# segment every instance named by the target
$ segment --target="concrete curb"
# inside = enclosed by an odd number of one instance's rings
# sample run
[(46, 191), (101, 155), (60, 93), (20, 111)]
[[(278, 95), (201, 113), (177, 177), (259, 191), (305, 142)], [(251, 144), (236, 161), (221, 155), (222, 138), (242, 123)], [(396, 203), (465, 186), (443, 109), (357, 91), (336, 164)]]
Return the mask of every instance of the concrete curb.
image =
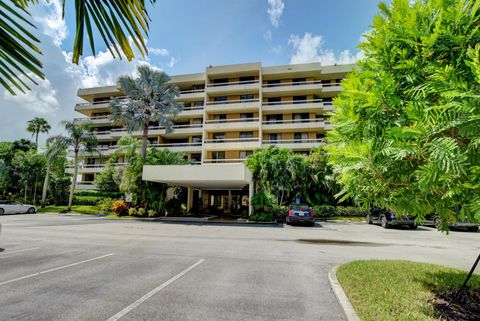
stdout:
[(336, 271), (337, 273), (338, 266), (334, 266), (330, 271), (328, 275), (331, 287), (346, 317), (347, 321), (361, 321), (352, 305), (340, 284), (336, 276)]

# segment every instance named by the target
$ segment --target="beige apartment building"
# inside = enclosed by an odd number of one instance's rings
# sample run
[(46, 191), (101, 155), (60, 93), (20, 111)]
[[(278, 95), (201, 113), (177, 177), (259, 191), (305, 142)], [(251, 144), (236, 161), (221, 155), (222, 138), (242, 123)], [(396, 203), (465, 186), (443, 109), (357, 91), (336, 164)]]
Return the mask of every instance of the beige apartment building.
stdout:
[[(253, 193), (253, 186), (250, 172), (243, 164), (243, 160), (256, 149), (271, 145), (288, 148), (296, 152), (307, 153), (314, 147), (324, 143), (325, 133), (332, 128), (328, 118), (334, 110), (332, 100), (342, 89), (340, 82), (356, 65), (322, 66), (318, 63), (262, 67), (260, 62), (220, 66), (210, 66), (200, 73), (171, 76), (171, 83), (176, 85), (182, 90), (178, 100), (186, 105), (175, 121), (173, 133), (166, 134), (165, 129), (154, 124), (149, 129), (150, 147), (167, 148), (172, 151), (184, 152), (192, 165), (144, 166), (143, 179), (188, 187), (188, 209), (205, 210), (236, 213), (242, 210), (251, 212), (250, 199)], [(109, 100), (124, 94), (115, 86), (78, 89), (78, 96), (86, 101), (75, 106), (75, 110), (85, 116), (74, 120), (80, 122), (90, 122), (94, 133), (99, 142), (97, 153), (83, 155), (79, 169), (80, 177), (76, 190), (96, 188), (93, 184), (95, 174), (102, 171), (105, 163), (117, 148), (116, 143), (121, 136), (128, 134), (125, 128), (114, 126), (109, 118)], [(141, 132), (132, 132), (132, 136), (141, 137)], [(119, 158), (117, 166), (123, 166), (123, 159)]]

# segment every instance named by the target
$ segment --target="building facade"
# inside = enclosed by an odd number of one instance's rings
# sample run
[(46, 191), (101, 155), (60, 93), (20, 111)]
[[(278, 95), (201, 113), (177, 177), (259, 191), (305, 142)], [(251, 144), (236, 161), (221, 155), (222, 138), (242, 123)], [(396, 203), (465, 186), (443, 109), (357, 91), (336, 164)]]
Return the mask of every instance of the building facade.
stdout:
[[(322, 66), (318, 63), (263, 67), (258, 63), (206, 67), (206, 72), (172, 76), (171, 83), (176, 85), (182, 90), (178, 100), (184, 103), (184, 109), (174, 121), (175, 125), (172, 133), (166, 134), (165, 129), (154, 124), (149, 129), (150, 146), (184, 152), (193, 165), (145, 166), (142, 179), (188, 187), (188, 209), (205, 210), (236, 213), (247, 208), (254, 189), (250, 173), (243, 164), (243, 160), (256, 149), (271, 145), (288, 148), (296, 152), (307, 153), (314, 147), (324, 143), (325, 133), (332, 128), (328, 118), (334, 110), (332, 100), (342, 89), (340, 82), (356, 65)], [(86, 101), (75, 106), (75, 110), (85, 116), (74, 120), (78, 122), (89, 122), (99, 143), (97, 153), (83, 155), (79, 169), (80, 178), (76, 189), (95, 189), (93, 183), (95, 174), (101, 172), (105, 163), (117, 148), (116, 143), (121, 136), (128, 134), (126, 129), (113, 125), (109, 117), (109, 101), (124, 94), (115, 86), (78, 89), (78, 96)], [(141, 131), (130, 133), (133, 137), (141, 137)], [(123, 159), (119, 157), (117, 166), (124, 166)]]

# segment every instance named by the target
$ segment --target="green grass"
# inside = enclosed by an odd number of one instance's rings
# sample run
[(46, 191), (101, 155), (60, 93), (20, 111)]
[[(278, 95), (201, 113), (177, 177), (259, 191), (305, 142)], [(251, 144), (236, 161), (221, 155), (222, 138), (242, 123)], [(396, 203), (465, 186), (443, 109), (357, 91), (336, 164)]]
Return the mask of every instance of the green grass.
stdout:
[[(368, 261), (356, 261), (342, 265), (337, 271), (337, 277), (342, 286), (362, 321), (424, 321), (443, 320), (437, 318), (433, 307), (429, 302), (437, 293), (454, 288), (459, 288), (467, 274), (463, 271), (435, 265), (402, 261), (389, 261), (372, 260)], [(480, 275), (476, 274), (471, 279), (469, 285), (476, 288), (480, 287)]]
[[(92, 205), (73, 205), (72, 208), (72, 212), (74, 212), (84, 214), (90, 214), (94, 215), (101, 214), (112, 214), (109, 212), (101, 211), (96, 207)], [(67, 206), (47, 206), (43, 208), (39, 208), (36, 210), (40, 213), (44, 213), (49, 212), (58, 213), (67, 210)]]
[(361, 222), (366, 220), (365, 217), (353, 216), (331, 216), (333, 217), (328, 217), (325, 219), (330, 220), (346, 220), (350, 221)]

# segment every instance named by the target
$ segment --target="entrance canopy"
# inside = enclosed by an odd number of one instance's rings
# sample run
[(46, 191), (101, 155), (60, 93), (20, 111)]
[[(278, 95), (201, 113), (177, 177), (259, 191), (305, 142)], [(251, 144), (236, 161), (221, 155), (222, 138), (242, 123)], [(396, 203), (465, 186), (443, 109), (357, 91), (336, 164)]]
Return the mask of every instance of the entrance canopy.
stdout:
[(236, 164), (214, 164), (192, 165), (147, 165), (143, 167), (143, 172), (142, 179), (144, 180), (185, 187), (191, 187), (199, 189), (241, 189), (252, 183), (252, 174), (244, 164), (238, 163)]

